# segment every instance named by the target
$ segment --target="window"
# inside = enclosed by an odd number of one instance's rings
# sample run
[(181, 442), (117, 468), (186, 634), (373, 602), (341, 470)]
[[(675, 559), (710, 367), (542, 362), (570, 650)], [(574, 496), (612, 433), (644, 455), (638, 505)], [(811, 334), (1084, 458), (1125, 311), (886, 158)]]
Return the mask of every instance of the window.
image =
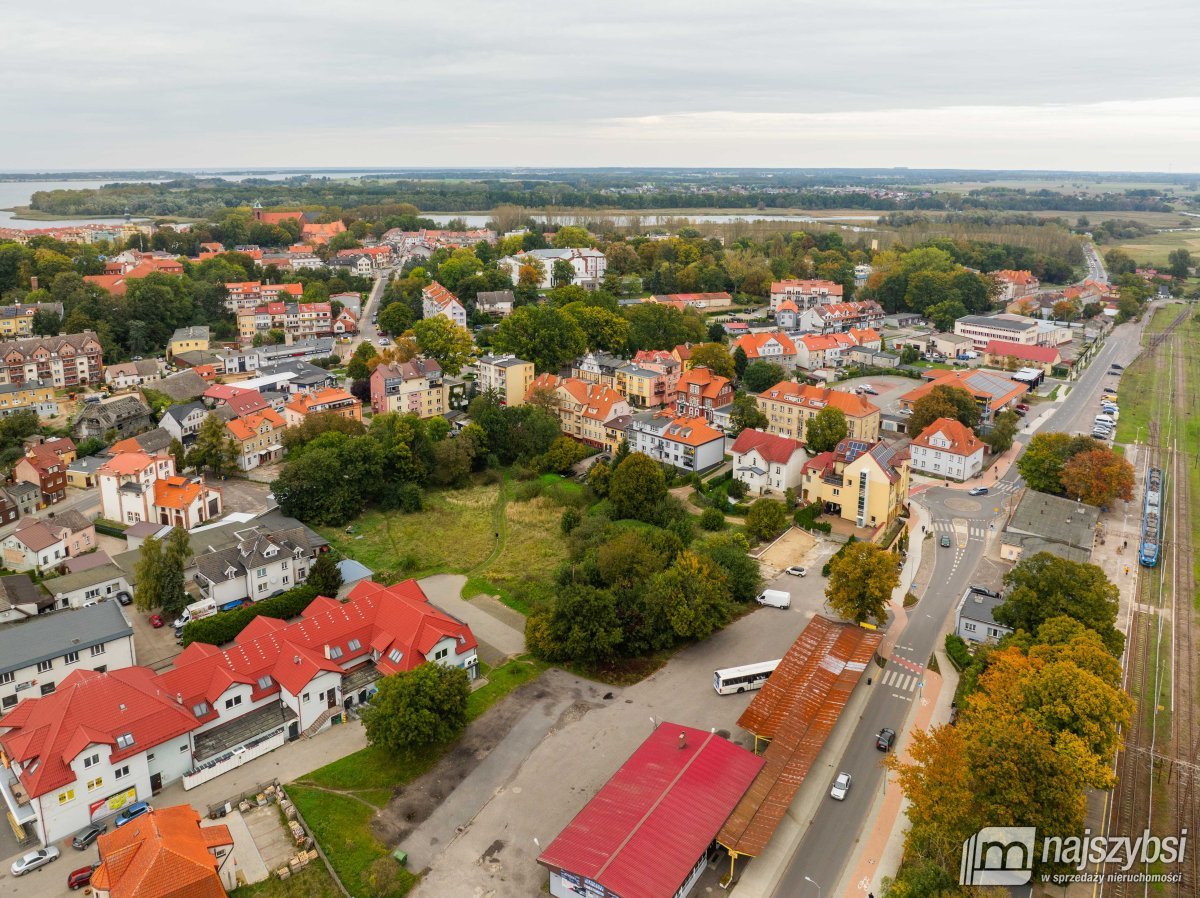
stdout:
[(393, 663), (399, 663), (403, 656), (403, 653), (398, 649), (393, 648), (388, 656), (389, 660)]
[(347, 647), (351, 652), (357, 651), (361, 649), (361, 642), (356, 638), (350, 640)]
[(433, 659), (434, 661), (440, 660), (448, 655), (448, 648), (444, 648), (439, 650), (434, 654)]
[(65, 804), (73, 800), (75, 796), (74, 789), (68, 789), (58, 794), (58, 803), (61, 805)]
[(288, 570), (289, 568), (289, 561), (285, 559), (282, 563), (282, 570)]
[(6, 696), (0, 701), (0, 708), (7, 710), (15, 706), (18, 702), (18, 697), (14, 695)]
[(339, 659), (343, 654), (343, 649), (339, 646), (332, 646), (329, 650), (329, 656), (331, 660)]
[(15, 673), (10, 671), (8, 672), (0, 673), (0, 684), (7, 684), (12, 682), (15, 678)]
[(37, 663), (37, 671), (40, 673), (49, 672), (53, 667), (53, 659), (43, 660)]
[(90, 653), (93, 657), (101, 655), (105, 653), (105, 645), (106, 644), (102, 643), (91, 647)]
[(239, 705), (242, 703), (242, 695), (236, 695), (225, 700), (225, 708), (230, 709)]
[(179, 749), (180, 753), (184, 753), (189, 751), (189, 746), (186, 742), (181, 745)]
[(118, 749), (126, 749), (134, 743), (134, 739), (131, 733), (126, 733), (118, 736), (116, 742)]
[(103, 777), (97, 777), (97, 778), (87, 781), (87, 790), (91, 792), (102, 787), (103, 785)]
[(260, 689), (265, 689), (269, 688), (272, 684), (272, 679), (268, 674), (258, 679), (258, 685)]
[(54, 693), (56, 688), (56, 683), (50, 682), (52, 683), (45, 684), (40, 687), (40, 692), (42, 696), (45, 696)]
[(114, 774), (114, 779), (120, 779), (129, 775), (130, 769), (128, 765), (125, 765), (115, 769)]
[(310, 699), (310, 694), (306, 692), (306, 693), (303, 694), (302, 698), (303, 702), (308, 702)]
[(94, 671), (98, 673), (105, 673), (107, 670), (107, 665), (100, 665), (96, 667), (95, 666)]
[(969, 622), (963, 622), (963, 629), (968, 632), (976, 632), (976, 624)]
[(205, 716), (211, 710), (209, 704), (206, 702), (201, 702), (194, 706), (193, 709), (194, 716), (199, 717)]
[(258, 584), (257, 588), (257, 592), (262, 593), (266, 591), (268, 587), (268, 583), (263, 582)]
[(256, 576), (261, 579), (266, 577), (267, 573), (267, 569), (264, 567), (256, 569)]
[(79, 652), (70, 652), (64, 656), (64, 663), (69, 664), (76, 663), (79, 659)]

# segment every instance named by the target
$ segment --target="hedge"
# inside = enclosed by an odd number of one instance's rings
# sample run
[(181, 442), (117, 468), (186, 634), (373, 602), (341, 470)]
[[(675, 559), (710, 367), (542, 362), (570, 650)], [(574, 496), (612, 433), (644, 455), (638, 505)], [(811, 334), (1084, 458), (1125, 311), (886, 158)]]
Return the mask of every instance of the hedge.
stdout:
[(256, 617), (260, 615), (286, 620), (299, 615), (319, 594), (315, 586), (302, 585), (274, 597), (240, 608), (191, 622), (184, 626), (183, 643), (185, 647), (195, 641), (218, 646), (230, 642)]
[(822, 504), (818, 501), (814, 501), (797, 509), (794, 515), (794, 521), (797, 526), (807, 530), (829, 533), (833, 530), (829, 522), (816, 520), (822, 511)]
[(972, 660), (967, 644), (962, 638), (955, 634), (947, 634), (945, 638), (945, 647), (948, 657), (957, 670), (961, 672), (971, 664)]
[(851, 535), (846, 543), (841, 546), (829, 560), (822, 566), (822, 576), (827, 577), (830, 575), (831, 565), (834, 560), (842, 556), (850, 545), (857, 541), (856, 537)]

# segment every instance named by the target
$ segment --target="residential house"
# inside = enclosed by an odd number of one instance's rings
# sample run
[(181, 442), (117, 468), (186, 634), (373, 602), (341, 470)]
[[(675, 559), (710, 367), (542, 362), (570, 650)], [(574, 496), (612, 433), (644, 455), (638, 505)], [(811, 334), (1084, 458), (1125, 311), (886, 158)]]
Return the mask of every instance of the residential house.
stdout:
[(876, 528), (890, 525), (906, 507), (909, 484), (909, 461), (905, 449), (888, 443), (846, 439), (839, 443), (834, 451), (817, 454), (804, 465), (801, 498), (806, 502), (820, 501), (826, 513), (835, 514), (861, 528)]
[(145, 521), (189, 529), (221, 514), (222, 498), (219, 490), (206, 484), (203, 477), (185, 477), (176, 474), (174, 458), (165, 452), (152, 455), (140, 452), (121, 452), (108, 460), (98, 471), (102, 516), (109, 520), (130, 524)]
[(57, 608), (80, 608), (110, 599), (112, 604), (117, 604), (118, 597), (123, 593), (129, 597), (132, 593), (131, 586), (123, 569), (111, 561), (101, 565), (70, 573), (44, 581), (44, 586), (53, 596)]
[(920, 348), (923, 353), (936, 353), (952, 359), (961, 357), (974, 349), (974, 340), (969, 336), (962, 334), (938, 333), (929, 334), (926, 344)]
[(542, 265), (543, 276), (537, 287), (544, 290), (555, 286), (554, 277), (554, 262), (564, 262), (570, 265), (573, 271), (571, 284), (591, 289), (597, 289), (603, 280), (607, 264), (605, 254), (596, 249), (588, 248), (566, 248), (562, 249), (539, 249), (526, 251), (497, 260), (500, 267), (507, 267), (511, 274), (513, 284), (518, 285), (520, 269), (528, 260), (535, 259)]
[(4, 342), (0, 347), (0, 384), (21, 384), (29, 382), (47, 382), (58, 388), (71, 388), (81, 385), (101, 382), (103, 371), (102, 348), (97, 335), (90, 330), (79, 333), (48, 337), (33, 337)]
[(495, 356), (489, 354), (479, 358), (476, 363), (477, 377), (476, 384), (479, 391), (495, 391), (502, 405), (513, 406), (523, 404), (535, 376), (534, 364), (511, 355)]
[(994, 416), (1016, 404), (1028, 390), (1028, 386), (1009, 379), (999, 374), (980, 369), (966, 370), (934, 370), (924, 373), (929, 381), (901, 396), (898, 401), (902, 413), (909, 413), (917, 401), (938, 386), (960, 387), (971, 394), (979, 407), (981, 421), (990, 421)]
[(149, 405), (138, 395), (125, 395), (97, 403), (85, 404), (72, 424), (71, 433), (76, 440), (122, 438), (129, 437), (140, 431), (147, 430), (154, 426)]
[(53, 302), (45, 303), (18, 303), (0, 306), (0, 338), (9, 339), (33, 336), (33, 320), (39, 311), (58, 316), (61, 321), (64, 311), (62, 303)]
[(791, 302), (801, 312), (820, 305), (841, 302), (844, 294), (843, 285), (828, 280), (812, 279), (789, 279), (773, 282), (770, 289), (770, 309), (774, 314), (783, 302)]
[(734, 393), (730, 379), (714, 374), (708, 367), (698, 366), (688, 369), (678, 380), (675, 393), (676, 414), (681, 417), (700, 417), (722, 429), (728, 426)]
[(15, 500), (10, 497), (7, 492), (0, 488), (0, 525), (5, 525), (13, 522), (17, 520), (20, 514), (19, 508)]
[(650, 296), (640, 301), (672, 306), (680, 310), (693, 309), (700, 313), (732, 307), (732, 296), (726, 292), (703, 292), (701, 293), (682, 293)]
[(298, 426), (311, 414), (331, 414), (358, 421), (362, 420), (362, 405), (358, 398), (342, 388), (327, 388), (316, 392), (301, 394), (287, 402), (284, 407), (284, 418), (288, 427)]
[(208, 384), (201, 375), (194, 371), (189, 369), (167, 376), (155, 383), (153, 389), (157, 392), (163, 393), (176, 402), (186, 402), (200, 397), (207, 388)]
[(960, 638), (972, 643), (995, 643), (1005, 636), (1014, 633), (1013, 629), (996, 621), (994, 615), (995, 609), (1006, 601), (1000, 594), (970, 585), (965, 592), (956, 609), (955, 620), (955, 632)]
[(673, 385), (671, 375), (658, 367), (646, 367), (633, 363), (628, 363), (616, 370), (616, 390), (625, 397), (632, 409), (653, 409), (661, 407), (672, 401), (678, 380), (677, 365), (672, 369), (676, 374)]
[(54, 418), (60, 413), (53, 385), (46, 381), (31, 381), (22, 383), (13, 383), (0, 385), (0, 416), (7, 416), (18, 412), (31, 410), (37, 413), (39, 418)]
[(100, 466), (104, 463), (105, 459), (97, 456), (90, 456), (76, 460), (68, 464), (66, 473), (68, 486), (80, 489), (92, 489), (98, 484), (97, 473)]
[[(27, 573), (0, 576), (0, 625), (4, 625), (27, 620), (52, 610), (54, 606), (53, 598), (35, 584)], [(5, 673), (11, 672), (0, 667), (0, 698), (15, 692), (4, 688), (10, 684), (6, 682)], [(0, 713), (9, 710), (6, 706), (0, 708)], [(0, 626), (0, 634), (8, 628)]]
[(604, 424), (614, 418), (632, 414), (628, 402), (619, 392), (609, 386), (543, 373), (533, 380), (530, 391), (552, 391), (557, 401), (557, 411), (563, 434), (574, 438), (588, 445), (608, 451), (615, 451), (616, 446), (610, 443)]
[(304, 583), (317, 554), (306, 537), (304, 527), (280, 533), (263, 533), (252, 531), (236, 544), (222, 549), (196, 555), (194, 562), (196, 573), (193, 579), (204, 598), (216, 600), (218, 606), (241, 599), (259, 601), (279, 594)]
[(338, 336), (358, 333), (358, 317), (357, 313), (348, 308), (344, 308), (334, 317), (331, 332)]
[(984, 364), (1007, 370), (1023, 367), (1036, 367), (1041, 369), (1045, 375), (1050, 375), (1054, 367), (1063, 361), (1058, 349), (1052, 346), (1028, 345), (1010, 341), (990, 340), (984, 348)]
[(784, 494), (788, 488), (800, 488), (804, 464), (807, 459), (803, 444), (799, 441), (758, 430), (747, 428), (740, 433), (731, 448), (734, 477), (745, 484), (753, 495)]
[(910, 444), (911, 467), (915, 471), (962, 482), (982, 473), (985, 446), (972, 430), (955, 419), (940, 417), (932, 422)]
[(336, 258), (352, 258), (365, 257), (373, 269), (385, 269), (392, 265), (393, 259), (393, 249), (391, 245), (384, 244), (375, 246), (366, 246), (338, 251)]
[[(230, 414), (238, 418), (243, 417), (269, 409), (269, 404), (264, 396), (256, 390), (239, 387), (231, 393), (214, 399), (214, 408), (219, 411), (227, 409)], [(206, 398), (211, 398), (207, 391)]]
[(159, 427), (168, 432), (172, 438), (178, 440), (185, 445), (189, 445), (195, 438), (203, 422), (211, 411), (200, 401), (193, 401), (188, 403), (168, 407), (159, 422)]
[(746, 355), (748, 362), (762, 361), (779, 365), (789, 370), (796, 364), (798, 347), (791, 337), (781, 331), (745, 335), (734, 341), (731, 352), (741, 348)]
[(506, 317), (512, 313), (515, 301), (514, 293), (508, 289), (504, 291), (480, 291), (477, 295), (476, 302), (478, 310), (483, 313), (499, 317)]
[(53, 452), (63, 463), (68, 465), (77, 458), (77, 449), (75, 444), (71, 439), (64, 437), (54, 437), (48, 438), (41, 435), (34, 435), (26, 438), (23, 442), (26, 451), (34, 447), (39, 447), (43, 450)]
[(224, 350), (217, 355), (218, 368), (216, 373), (228, 375), (255, 371), (278, 364), (327, 358), (336, 351), (333, 337), (318, 337), (306, 339), (294, 339), (283, 344), (272, 344), (259, 347), (246, 347), (236, 350)]
[(435, 281), (422, 289), (422, 306), (424, 318), (432, 318), (440, 315), (445, 317), (460, 327), (466, 328), (467, 320), (465, 308), (455, 295), (439, 283)]
[(1012, 302), (1035, 292), (1040, 288), (1040, 283), (1037, 277), (1027, 270), (999, 270), (991, 272), (991, 277), (996, 281), (1000, 291), (997, 299), (1006, 303)]
[(91, 552), (97, 545), (94, 522), (76, 510), (70, 509), (54, 513), (52, 516), (42, 519), (42, 523), (61, 538), (65, 546), (67, 557), (72, 558)]
[(168, 359), (181, 353), (192, 351), (208, 351), (210, 343), (210, 328), (206, 325), (194, 325), (176, 329), (170, 338), (166, 354)]
[(341, 269), (354, 276), (361, 277), (370, 277), (374, 266), (371, 257), (365, 254), (356, 253), (349, 255), (339, 255), (329, 260), (330, 267)]
[(1002, 531), (1001, 537), (1000, 556), (1006, 560), (1015, 562), (1045, 551), (1078, 563), (1089, 562), (1094, 548), (1100, 511), (1095, 507), (1064, 498), (1026, 489), (1020, 496)]
[(66, 548), (61, 535), (36, 518), (24, 518), (18, 525), (18, 529), (6, 536), (0, 539), (0, 549), (3, 553), (4, 567), (16, 571), (45, 571), (60, 563), (66, 556)]
[(151, 383), (160, 379), (162, 375), (161, 363), (155, 359), (146, 360), (126, 362), (108, 366), (104, 373), (104, 381), (112, 390), (119, 390), (138, 387), (143, 384)]
[(111, 456), (124, 452), (143, 452), (151, 455), (169, 450), (171, 442), (173, 438), (167, 430), (161, 427), (156, 427), (150, 430), (112, 444), (106, 451), (106, 455)]
[(372, 413), (379, 414), (392, 411), (417, 414), (420, 418), (429, 418), (445, 414), (449, 409), (449, 389), (438, 363), (432, 359), (416, 358), (404, 363), (382, 364), (376, 367), (370, 376)]
[(282, 434), (287, 425), (284, 419), (269, 407), (226, 422), (226, 429), (237, 448), (237, 465), (240, 470), (248, 470), (277, 461), (283, 457)]
[(860, 302), (838, 303), (816, 306), (800, 313), (799, 326), (803, 330), (821, 333), (830, 333), (848, 330), (852, 328), (873, 329), (881, 327), (884, 316), (883, 308), (876, 302), (868, 300)]
[(601, 385), (617, 389), (617, 370), (628, 364), (628, 360), (605, 352), (595, 351), (587, 354), (573, 361), (570, 370), (570, 377), (589, 383)]
[(871, 444), (879, 439), (880, 409), (864, 397), (852, 393), (788, 381), (783, 381), (756, 396), (756, 403), (768, 420), (767, 432), (805, 443), (807, 422), (827, 406), (839, 409), (845, 417), (850, 439)]
[(66, 467), (59, 455), (52, 450), (41, 446), (35, 446), (27, 449), (25, 456), (16, 463), (13, 470), (14, 481), (29, 483), (38, 487), (41, 493), (40, 504), (44, 507), (60, 502), (65, 498), (67, 481)]
[[(155, 809), (141, 817), (136, 826), (126, 826), (101, 835), (97, 843), (100, 861), (90, 880), (91, 888), (111, 898), (174, 898), (185, 895), (189, 898), (225, 898), (227, 888), (220, 874), (233, 856), (234, 838), (225, 824), (201, 826), (199, 813), (190, 806), (180, 805)], [(232, 869), (227, 875), (231, 886), (237, 881)]]
[(775, 324), (784, 331), (798, 331), (801, 325), (801, 312), (795, 303), (787, 298), (780, 302), (775, 312)]
[(679, 417), (653, 412), (644, 412), (633, 416), (626, 431), (630, 451), (642, 453), (658, 461), (689, 472), (705, 471), (723, 462), (725, 434), (709, 425), (703, 417)]
[(985, 349), (989, 341), (996, 340), (1034, 346), (1037, 342), (1038, 325), (1036, 321), (1022, 316), (1005, 314), (990, 316), (969, 315), (958, 319), (955, 323), (954, 333), (971, 338), (974, 349), (979, 350)]
[(42, 493), (39, 485), (32, 483), (17, 481), (5, 489), (6, 496), (16, 505), (21, 517), (32, 514), (42, 506)]
[(328, 335), (333, 332), (332, 305), (328, 302), (289, 302), (275, 301), (250, 309), (238, 310), (237, 317), (239, 339), (244, 343), (251, 343), (256, 336), (275, 330), (294, 340)]

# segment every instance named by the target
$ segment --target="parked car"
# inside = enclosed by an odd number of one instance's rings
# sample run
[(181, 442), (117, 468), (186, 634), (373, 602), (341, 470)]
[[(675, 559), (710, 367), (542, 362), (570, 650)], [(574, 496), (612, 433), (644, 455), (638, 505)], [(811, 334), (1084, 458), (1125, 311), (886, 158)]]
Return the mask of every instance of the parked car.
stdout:
[(1030, 409), (1029, 405), (1024, 403), (1019, 403), (1015, 405), (1015, 409), (1020, 412), (1024, 412), (1027, 413)]
[(940, 538), (940, 547), (952, 547), (951, 539), (949, 535), (942, 535)]
[(806, 576), (806, 568), (802, 566), (791, 566), (785, 569), (785, 573), (795, 576), (802, 577)]
[(100, 835), (107, 831), (107, 824), (103, 822), (93, 822), (80, 830), (75, 834), (72, 840), (72, 847), (77, 850), (84, 850), (96, 841)]
[(153, 811), (153, 807), (148, 803), (144, 801), (139, 801), (130, 805), (117, 815), (114, 822), (114, 827), (117, 828), (121, 827), (140, 816)]
[(1116, 363), (1112, 363), (1111, 368), (1119, 371), (1124, 370), (1124, 366)]
[(44, 848), (29, 852), (16, 859), (10, 867), (11, 874), (15, 877), (24, 875), (56, 860), (61, 856), (58, 848), (52, 845)]
[(68, 875), (67, 884), (69, 889), (73, 890), (77, 890), (90, 884), (91, 879), (94, 872), (98, 867), (99, 863), (95, 863), (75, 870)]
[(161, 615), (156, 613), (149, 616), (149, 622), (152, 627), (156, 629), (162, 628), (165, 624), (165, 622)]
[(989, 488), (980, 486), (969, 489), (968, 494), (972, 496), (979, 496), (989, 494)]
[(851, 775), (843, 771), (838, 774), (832, 786), (830, 794), (833, 799), (838, 800), (844, 800), (851, 785)]
[(133, 600), (131, 594), (126, 591), (120, 591), (116, 594), (116, 598), (119, 604), (123, 606), (130, 606)]
[(860, 387), (861, 392), (870, 395), (878, 395), (877, 391), (873, 387), (871, 384), (861, 384)]
[(876, 743), (876, 748), (881, 751), (887, 752), (892, 749), (896, 736), (896, 732), (890, 728), (883, 728), (877, 736)]

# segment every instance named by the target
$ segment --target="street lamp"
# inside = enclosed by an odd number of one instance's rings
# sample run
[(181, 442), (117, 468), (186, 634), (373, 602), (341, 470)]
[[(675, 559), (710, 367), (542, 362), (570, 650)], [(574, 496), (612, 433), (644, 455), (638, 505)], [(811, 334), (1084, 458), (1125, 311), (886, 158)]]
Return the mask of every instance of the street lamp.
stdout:
[(821, 886), (813, 879), (809, 876), (805, 874), (804, 880), (812, 884), (818, 888), (818, 898), (821, 898), (822, 890)]

